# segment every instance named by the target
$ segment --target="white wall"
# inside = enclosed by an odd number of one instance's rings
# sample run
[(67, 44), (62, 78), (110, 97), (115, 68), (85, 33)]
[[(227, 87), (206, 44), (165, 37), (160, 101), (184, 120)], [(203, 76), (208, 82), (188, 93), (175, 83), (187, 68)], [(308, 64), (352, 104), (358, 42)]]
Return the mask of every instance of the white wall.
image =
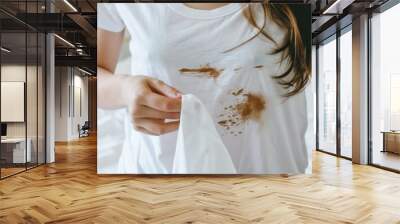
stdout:
[[(25, 82), (26, 68), (24, 64), (24, 66), (20, 65), (2, 65), (1, 68), (1, 81), (16, 81)], [(7, 123), (7, 136), (10, 137), (25, 137), (25, 122), (10, 122), (12, 123)], [(7, 108), (1, 108), (1, 110), (5, 110)], [(31, 70), (31, 67), (28, 67), (28, 70)], [(27, 73), (30, 74), (30, 72)]]
[[(1, 66), (1, 82), (24, 82), (26, 87), (26, 107), (24, 102), (22, 108), (11, 108), (3, 106), (1, 109), (3, 113), (16, 113), (19, 111), (11, 111), (14, 110), (23, 110), (18, 113), (26, 114), (26, 119), (21, 122), (6, 122), (7, 126), (7, 137), (12, 138), (25, 138), (26, 135), (29, 140), (29, 146), (31, 149), (32, 161), (35, 162), (37, 157), (40, 163), (44, 163), (45, 138), (44, 140), (45, 130), (45, 121), (44, 108), (45, 104), (44, 102), (45, 98), (44, 93), (45, 93), (44, 86), (44, 76), (41, 65), (38, 67), (29, 65), (27, 66), (19, 64), (5, 64)], [(7, 95), (3, 95), (2, 98), (8, 98)], [(24, 90), (20, 90), (22, 94), (24, 94)], [(3, 89), (2, 92), (4, 94)]]
[[(55, 78), (55, 141), (67, 141), (79, 138), (78, 125), (83, 125), (88, 119), (88, 78), (82, 75), (84, 74), (75, 68), (67, 67), (56, 67)], [(81, 104), (81, 114), (79, 109)]]
[[(78, 124), (83, 125), (85, 121), (88, 121), (88, 78), (80, 75), (82, 73), (76, 74), (75, 72), (74, 79), (74, 90), (73, 94), (76, 94), (71, 98), (74, 99), (74, 102), (70, 104), (75, 104), (71, 111), (72, 111), (72, 115), (71, 126), (72, 126), (71, 133), (71, 137), (72, 135), (74, 139), (79, 137), (78, 129), (77, 128)], [(80, 100), (82, 102), (77, 102)], [(79, 111), (81, 108), (81, 112)], [(75, 114), (74, 112), (73, 110), (75, 110)], [(80, 91), (80, 93), (77, 92)]]
[(68, 94), (69, 82), (70, 84), (69, 77), (69, 71), (67, 67), (56, 67), (55, 70), (55, 141), (68, 141), (68, 118), (69, 114), (68, 107), (69, 107), (68, 102), (69, 98)]
[[(28, 128), (28, 138), (29, 134), (34, 132), (36, 136), (36, 122), (37, 118), (36, 111), (37, 104), (36, 85), (36, 78), (30, 76), (36, 76), (36, 66), (29, 66), (25, 67), (25, 65), (1, 65), (1, 81), (4, 82), (14, 82), (12, 81), (25, 82), (26, 74), (28, 77), (28, 83), (31, 88), (27, 88), (27, 106), (30, 107), (27, 112)], [(26, 122), (7, 122), (7, 137), (25, 137), (25, 130)], [(7, 110), (7, 108), (1, 108), (1, 110)]]
[(1, 108), (3, 108), (1, 111), (1, 122), (24, 122), (24, 118), (25, 86), (25, 82), (7, 82), (1, 81)]

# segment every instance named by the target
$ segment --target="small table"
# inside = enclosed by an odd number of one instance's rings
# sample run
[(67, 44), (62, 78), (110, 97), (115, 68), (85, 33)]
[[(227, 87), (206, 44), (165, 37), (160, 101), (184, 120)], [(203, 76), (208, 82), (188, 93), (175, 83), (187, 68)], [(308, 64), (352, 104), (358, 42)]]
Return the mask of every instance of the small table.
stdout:
[(400, 131), (384, 131), (380, 133), (383, 133), (383, 148), (382, 152), (390, 152), (398, 154), (400, 154)]

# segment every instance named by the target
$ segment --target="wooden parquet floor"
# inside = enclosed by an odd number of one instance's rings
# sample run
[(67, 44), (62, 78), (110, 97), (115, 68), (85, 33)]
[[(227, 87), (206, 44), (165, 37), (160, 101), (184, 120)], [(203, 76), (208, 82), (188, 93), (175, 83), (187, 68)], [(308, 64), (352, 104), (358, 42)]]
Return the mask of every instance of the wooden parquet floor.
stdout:
[(352, 165), (350, 161), (340, 159), (321, 153), (314, 153), (313, 175), (287, 176), (251, 176), (247, 175), (227, 176), (144, 176), (140, 175), (100, 176), (96, 174), (96, 140), (94, 136), (74, 142), (57, 145), (56, 163), (39, 167), (24, 173), (0, 181), (0, 223), (158, 223), (369, 223), (373, 224), (400, 223), (400, 175), (368, 166)]

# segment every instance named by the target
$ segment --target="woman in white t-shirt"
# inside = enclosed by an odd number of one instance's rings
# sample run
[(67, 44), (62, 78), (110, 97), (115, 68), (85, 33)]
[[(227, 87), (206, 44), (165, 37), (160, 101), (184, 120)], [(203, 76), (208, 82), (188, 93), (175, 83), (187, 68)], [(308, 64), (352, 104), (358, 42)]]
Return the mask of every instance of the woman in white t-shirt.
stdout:
[[(108, 3), (98, 5), (98, 104), (100, 108), (107, 109), (128, 108), (126, 115), (131, 121), (127, 128), (117, 131), (125, 132), (125, 146), (132, 151), (139, 151), (134, 159), (122, 154), (116, 163), (120, 163), (118, 173), (171, 173), (176, 140), (176, 132), (180, 121), (169, 121), (180, 117), (181, 94), (193, 94), (203, 102), (210, 114), (238, 173), (304, 173), (309, 161), (305, 140), (307, 122), (306, 105), (304, 89), (310, 78), (310, 61), (297, 25), (296, 17), (287, 5), (281, 4), (257, 3), (242, 4), (238, 3), (202, 3), (138, 4)], [(114, 74), (125, 30), (130, 33), (131, 74)]]

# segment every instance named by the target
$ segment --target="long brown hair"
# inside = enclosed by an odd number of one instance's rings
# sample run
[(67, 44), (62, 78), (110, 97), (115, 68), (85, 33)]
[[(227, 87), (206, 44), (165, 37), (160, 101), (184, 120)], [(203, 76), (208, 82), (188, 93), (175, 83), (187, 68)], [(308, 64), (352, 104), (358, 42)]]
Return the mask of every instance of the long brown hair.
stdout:
[[(229, 51), (241, 46), (255, 38), (259, 35), (262, 35), (273, 42), (277, 46), (270, 54), (275, 54), (282, 53), (281, 63), (286, 61), (287, 67), (284, 72), (273, 77), (275, 79), (288, 91), (284, 96), (289, 97), (295, 95), (303, 90), (311, 77), (310, 63), (311, 63), (310, 55), (305, 48), (295, 15), (287, 4), (270, 4), (267, 0), (259, 4), (262, 6), (263, 14), (263, 23), (261, 26), (257, 24), (257, 20), (252, 10), (251, 3), (243, 12), (244, 16), (251, 25), (255, 27), (258, 31), (254, 36), (234, 48), (227, 51)], [(267, 18), (268, 18), (275, 22), (276, 24), (285, 29), (286, 33), (282, 42), (273, 39), (265, 30)]]

